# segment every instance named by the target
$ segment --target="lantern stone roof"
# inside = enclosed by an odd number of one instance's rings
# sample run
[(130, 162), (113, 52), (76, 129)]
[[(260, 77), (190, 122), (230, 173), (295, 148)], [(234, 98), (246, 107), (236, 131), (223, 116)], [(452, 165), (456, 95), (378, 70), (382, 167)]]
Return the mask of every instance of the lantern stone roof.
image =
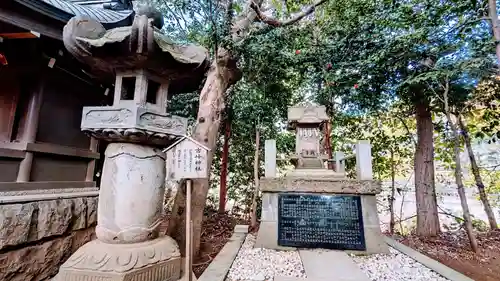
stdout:
[(134, 13), (131, 0), (13, 0), (16, 2), (34, 11), (45, 15), (51, 18), (65, 23), (75, 16), (86, 16), (101, 23), (104, 27), (109, 28), (130, 25), (133, 19)]
[(180, 44), (173, 41), (161, 31), (162, 19), (157, 11), (145, 8), (136, 12), (132, 25), (108, 29), (97, 20), (84, 16), (77, 16), (70, 19), (63, 29), (63, 41), (67, 50), (80, 61), (90, 66), (93, 73), (103, 79), (114, 79), (115, 74), (121, 72), (143, 70), (160, 80), (168, 80), (169, 90), (172, 94), (197, 90), (209, 65), (209, 53), (204, 47), (192, 44)]

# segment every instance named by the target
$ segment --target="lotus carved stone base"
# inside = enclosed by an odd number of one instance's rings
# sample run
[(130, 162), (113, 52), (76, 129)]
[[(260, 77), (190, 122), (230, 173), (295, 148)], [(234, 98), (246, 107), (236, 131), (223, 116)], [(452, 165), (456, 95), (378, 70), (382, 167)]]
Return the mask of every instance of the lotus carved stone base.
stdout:
[(177, 243), (170, 237), (164, 236), (157, 239), (140, 243), (126, 244), (109, 244), (96, 240), (89, 242), (80, 248), (61, 266), (58, 274), (52, 281), (175, 281), (180, 279), (181, 275), (181, 259), (179, 249)]

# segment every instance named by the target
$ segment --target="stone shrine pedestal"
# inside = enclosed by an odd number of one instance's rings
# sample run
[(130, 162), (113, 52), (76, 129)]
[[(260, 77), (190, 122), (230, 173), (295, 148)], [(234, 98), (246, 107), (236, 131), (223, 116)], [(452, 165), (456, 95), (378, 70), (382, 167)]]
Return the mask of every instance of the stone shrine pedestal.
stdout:
[[(381, 183), (372, 179), (371, 151), (369, 142), (359, 141), (356, 148), (357, 170), (357, 179), (347, 179), (344, 171), (340, 164), (343, 159), (335, 159), (337, 163), (336, 171), (325, 169), (323, 163), (328, 159), (319, 152), (319, 128), (327, 118), (324, 107), (308, 105), (307, 106), (289, 108), (288, 116), (292, 129), (297, 129), (296, 165), (296, 169), (281, 178), (275, 178), (275, 163), (266, 162), (266, 177), (260, 180), (260, 188), (262, 192), (262, 204), (261, 221), (255, 247), (282, 250), (297, 248), (329, 248), (363, 254), (388, 253), (388, 247), (384, 241), (377, 210), (376, 194), (381, 193)], [(266, 154), (276, 154), (275, 142), (266, 142)], [(266, 159), (276, 159), (272, 156), (265, 155)]]
[(375, 195), (381, 191), (380, 184), (374, 181), (368, 180), (354, 180), (334, 178), (296, 178), (286, 177), (281, 179), (277, 178), (273, 179), (261, 179), (260, 183), (262, 194), (262, 204), (261, 221), (255, 247), (282, 250), (290, 249), (292, 247), (282, 246), (278, 245), (278, 234), (279, 208), (278, 199), (280, 194), (321, 195), (351, 195), (360, 197), (362, 214), (364, 238), (366, 249), (361, 251), (353, 250), (355, 252), (368, 254), (383, 253), (388, 253), (388, 247), (384, 241), (380, 226), (376, 203), (376, 199)]

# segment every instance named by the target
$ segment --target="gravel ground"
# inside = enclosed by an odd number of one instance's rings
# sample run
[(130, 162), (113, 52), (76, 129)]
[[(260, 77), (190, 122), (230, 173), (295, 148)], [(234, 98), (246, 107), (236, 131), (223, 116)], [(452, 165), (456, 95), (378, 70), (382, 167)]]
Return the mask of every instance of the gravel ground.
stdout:
[(269, 281), (273, 280), (274, 276), (289, 276), (306, 278), (306, 276), (298, 251), (279, 251), (267, 249), (254, 249), (253, 246), (255, 244), (256, 236), (249, 234), (241, 248), (227, 276), (226, 281)]
[[(275, 276), (289, 276), (307, 278), (298, 251), (279, 251), (267, 249), (253, 249), (256, 238), (253, 234), (248, 234), (227, 276), (226, 281), (272, 281)], [(353, 259), (363, 272), (373, 281), (447, 281), (447, 279), (405, 255), (390, 247), (391, 254), (381, 254), (366, 256), (352, 256)]]
[(366, 256), (353, 256), (353, 259), (367, 276), (373, 281), (397, 281), (401, 280), (410, 281), (427, 281), (431, 280), (436, 281), (445, 281), (449, 280), (440, 275), (402, 253), (390, 247), (391, 254), (387, 255), (385, 254), (381, 254)]

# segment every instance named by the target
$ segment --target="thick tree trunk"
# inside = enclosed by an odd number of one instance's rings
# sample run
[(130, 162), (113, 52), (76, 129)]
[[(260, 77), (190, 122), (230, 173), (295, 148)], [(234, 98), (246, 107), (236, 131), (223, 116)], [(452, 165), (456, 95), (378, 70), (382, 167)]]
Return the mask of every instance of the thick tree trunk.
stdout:
[(257, 200), (259, 192), (259, 160), (260, 134), (259, 129), (257, 124), (256, 129), (256, 137), (255, 141), (256, 145), (255, 147), (254, 166), (254, 184), (255, 182), (254, 192), (252, 197), (251, 214), (251, 226), (253, 230), (256, 227), (257, 223)]
[(229, 145), (229, 141), (231, 129), (231, 121), (228, 117), (225, 121), (225, 131), (223, 149), (221, 163), (220, 185), (219, 200), (219, 213), (224, 213), (226, 205), (227, 187), (227, 171), (228, 167)]
[[(196, 140), (210, 148), (207, 161), (209, 175), (211, 170), (211, 165), (218, 135), (220, 123), (220, 116), (225, 104), (224, 98), (227, 89), (242, 77), (236, 66), (236, 62), (231, 53), (221, 47), (218, 51), (217, 59), (213, 61), (207, 75), (206, 81), (200, 95), (197, 124), (192, 136)], [(198, 256), (200, 245), (201, 229), (204, 209), (209, 187), (209, 179), (202, 179), (200, 180), (193, 180), (192, 193), (192, 217), (194, 230), (193, 235), (193, 247), (194, 257)], [(185, 238), (185, 187), (178, 190), (172, 210), (172, 214), (170, 219), (167, 233), (175, 239), (179, 244), (182, 253), (184, 252)]]
[(466, 125), (460, 116), (458, 116), (459, 125), (463, 135), (465, 143), (468, 153), (471, 165), (472, 171), (480, 197), (482, 203), (490, 225), (490, 229), (498, 229), (498, 227), (493, 210), (492, 209), (486, 193), (485, 189), (476, 160), (474, 152), (472, 148), (471, 141)]
[(415, 184), (417, 217), (417, 227), (416, 231), (419, 236), (425, 237), (438, 235), (440, 231), (440, 226), (438, 214), (437, 201), (435, 189), (434, 162), (433, 131), (433, 127), (432, 118), (428, 103), (418, 103), (416, 107), (417, 141), (414, 163)]
[(390, 234), (394, 234), (395, 222), (394, 205), (396, 188), (395, 185), (395, 167), (394, 156), (394, 152), (391, 148), (390, 156), (391, 154), (391, 196), (389, 201), (390, 221), (389, 228)]

